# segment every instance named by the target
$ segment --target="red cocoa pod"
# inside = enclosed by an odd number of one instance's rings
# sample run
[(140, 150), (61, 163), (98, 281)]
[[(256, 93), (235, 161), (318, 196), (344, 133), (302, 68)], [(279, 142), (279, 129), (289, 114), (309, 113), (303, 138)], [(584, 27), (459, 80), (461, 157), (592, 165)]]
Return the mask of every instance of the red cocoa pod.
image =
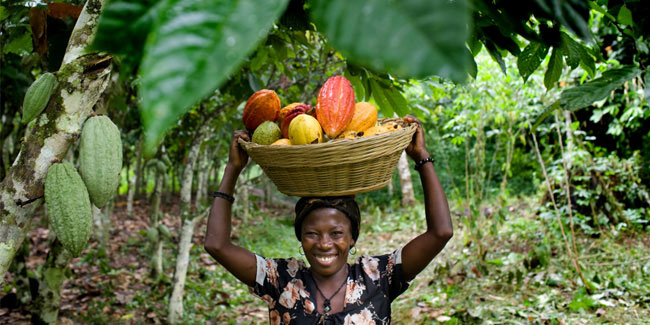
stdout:
[(354, 114), (355, 96), (351, 83), (343, 76), (334, 76), (329, 78), (321, 88), (318, 95), (316, 109), (316, 116), (324, 131), (330, 139), (333, 139), (346, 129), (350, 122)]
[(295, 102), (286, 106), (281, 109), (279, 115), (279, 119), (283, 119), (291, 109), (292, 109), (299, 105), (303, 104), (304, 103)]
[(245, 127), (249, 132), (253, 132), (260, 124), (266, 121), (274, 121), (278, 118), (281, 106), (281, 102), (276, 93), (273, 90), (263, 89), (256, 92), (247, 100), (242, 118), (243, 123)]
[(281, 126), (281, 130), (284, 138), (289, 138), (288, 134), (289, 126), (292, 119), (301, 114), (309, 113), (311, 109), (310, 105), (303, 104), (299, 104), (294, 107), (286, 113), (282, 120)]

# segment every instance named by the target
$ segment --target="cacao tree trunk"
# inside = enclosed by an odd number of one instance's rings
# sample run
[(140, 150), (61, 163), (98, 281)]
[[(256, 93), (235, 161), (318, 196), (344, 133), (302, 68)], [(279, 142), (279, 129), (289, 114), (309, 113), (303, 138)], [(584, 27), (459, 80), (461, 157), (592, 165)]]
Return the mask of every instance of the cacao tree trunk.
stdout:
[(84, 7), (76, 23), (70, 38), (62, 64), (57, 76), (59, 83), (44, 112), (38, 118), (32, 129), (23, 140), (19, 154), (3, 181), (0, 193), (0, 283), (4, 282), (4, 276), (16, 252), (20, 248), (32, 221), (34, 213), (43, 203), (44, 181), (48, 167), (55, 161), (63, 159), (71, 144), (79, 137), (82, 124), (91, 113), (94, 105), (103, 93), (110, 79), (111, 67), (111, 57), (105, 54), (83, 52), (92, 40), (96, 30), (96, 25), (104, 0), (89, 0)]
[[(154, 190), (152, 194), (150, 220), (150, 227), (154, 227), (158, 228), (160, 221), (160, 206), (162, 194), (162, 189), (164, 181), (164, 174), (157, 172), (156, 175)], [(153, 243), (152, 266), (152, 274), (154, 278), (158, 278), (162, 273), (162, 235), (159, 233), (157, 242)]]
[(71, 258), (70, 254), (56, 238), (52, 243), (45, 263), (41, 273), (42, 274), (39, 286), (38, 295), (34, 302), (34, 311), (32, 314), (32, 324), (46, 323), (47, 324), (56, 324), (60, 306), (61, 292), (61, 288), (66, 278), (65, 273), (68, 263)]
[(142, 134), (138, 141), (136, 148), (136, 154), (135, 152), (136, 160), (136, 166), (133, 170), (133, 177), (127, 174), (128, 182), (129, 182), (127, 195), (127, 202), (126, 213), (129, 218), (132, 216), (134, 199), (136, 193), (138, 174), (140, 171), (139, 167), (138, 167), (141, 156), (142, 142)]
[(198, 152), (205, 137), (206, 131), (205, 125), (210, 123), (206, 123), (201, 127), (192, 143), (187, 159), (187, 163), (184, 169), (180, 197), (182, 227), (179, 242), (174, 279), (174, 283), (168, 309), (168, 322), (172, 324), (177, 323), (182, 320), (183, 310), (183, 298), (187, 267), (189, 260), (189, 253), (192, 246), (192, 241), (191, 241), (195, 226), (200, 219), (206, 216), (207, 212), (195, 216), (191, 216), (191, 194), (194, 169), (194, 164), (196, 163)]
[(248, 183), (243, 173), (242, 172), (238, 178), (238, 188), (236, 189), (237, 195), (237, 199), (235, 202), (235, 206), (233, 210), (236, 211), (236, 216), (243, 220), (245, 224), (248, 220), (249, 214), (249, 189)]
[(200, 207), (204, 204), (207, 197), (207, 184), (209, 168), (209, 152), (206, 148), (200, 156), (199, 162), (197, 170), (197, 188), (195, 201), (194, 206), (196, 207)]
[(193, 245), (192, 240), (194, 229), (199, 221), (207, 215), (207, 211), (193, 218), (186, 218), (183, 220), (179, 242), (175, 273), (174, 278), (174, 284), (172, 293), (169, 304), (168, 315), (168, 322), (171, 324), (175, 324), (181, 322), (183, 317), (183, 300), (184, 288), (189, 261), (190, 251)]
[(93, 233), (101, 247), (106, 247), (107, 241), (107, 237), (103, 228), (104, 224), (103, 219), (103, 214), (100, 208), (98, 208), (94, 205), (92, 205), (92, 210), (93, 220), (94, 226)]
[(400, 178), (400, 182), (402, 195), (402, 207), (415, 206), (415, 200), (413, 186), (409, 167), (405, 151), (403, 151), (399, 159), (397, 167)]

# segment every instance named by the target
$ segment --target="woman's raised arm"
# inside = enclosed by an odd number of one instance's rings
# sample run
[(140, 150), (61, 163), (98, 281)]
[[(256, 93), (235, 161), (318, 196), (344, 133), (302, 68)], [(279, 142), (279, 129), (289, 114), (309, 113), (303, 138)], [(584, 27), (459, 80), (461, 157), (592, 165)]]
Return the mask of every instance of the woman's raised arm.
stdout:
[[(256, 258), (254, 254), (246, 249), (235, 245), (230, 241), (231, 229), (231, 213), (232, 203), (222, 197), (215, 197), (212, 204), (208, 221), (206, 235), (204, 241), (204, 246), (207, 252), (236, 277), (247, 285), (252, 286), (255, 284), (256, 272)], [(246, 132), (242, 131), (235, 131), (231, 144), (228, 163), (225, 168), (221, 183), (218, 192), (232, 196), (234, 192), (236, 182), (239, 175), (248, 162), (248, 156), (245, 150), (242, 149), (237, 141), (240, 137), (248, 142), (249, 138)]]
[[(402, 250), (402, 266), (407, 279), (412, 279), (426, 267), (430, 262), (444, 247), (453, 235), (453, 230), (448, 203), (434, 168), (434, 164), (429, 161), (420, 166), (419, 171), (424, 194), (426, 219), (427, 228), (425, 232), (411, 240)], [(412, 140), (405, 152), (417, 163), (430, 157), (425, 146), (424, 133), (420, 121), (411, 116), (406, 116), (405, 121), (419, 124)]]

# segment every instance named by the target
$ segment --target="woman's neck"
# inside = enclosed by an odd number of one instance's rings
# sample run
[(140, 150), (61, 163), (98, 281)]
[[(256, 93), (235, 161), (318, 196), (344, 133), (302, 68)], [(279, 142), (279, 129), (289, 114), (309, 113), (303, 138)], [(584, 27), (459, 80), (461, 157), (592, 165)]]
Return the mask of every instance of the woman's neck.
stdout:
[(338, 285), (348, 277), (348, 268), (349, 266), (346, 262), (338, 271), (331, 275), (322, 275), (317, 273), (310, 269), (312, 276), (317, 283), (324, 285), (322, 286)]

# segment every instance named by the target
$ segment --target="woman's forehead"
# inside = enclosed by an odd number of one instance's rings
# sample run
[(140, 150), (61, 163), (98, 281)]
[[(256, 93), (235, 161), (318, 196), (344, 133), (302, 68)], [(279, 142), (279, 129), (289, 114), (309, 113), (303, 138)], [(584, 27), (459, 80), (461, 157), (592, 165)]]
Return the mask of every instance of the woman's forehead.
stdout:
[(346, 215), (341, 211), (337, 209), (329, 207), (324, 207), (315, 209), (308, 214), (305, 218), (303, 222), (303, 227), (312, 226), (326, 225), (331, 226), (339, 225), (344, 226), (349, 226), (351, 225), (350, 221)]

